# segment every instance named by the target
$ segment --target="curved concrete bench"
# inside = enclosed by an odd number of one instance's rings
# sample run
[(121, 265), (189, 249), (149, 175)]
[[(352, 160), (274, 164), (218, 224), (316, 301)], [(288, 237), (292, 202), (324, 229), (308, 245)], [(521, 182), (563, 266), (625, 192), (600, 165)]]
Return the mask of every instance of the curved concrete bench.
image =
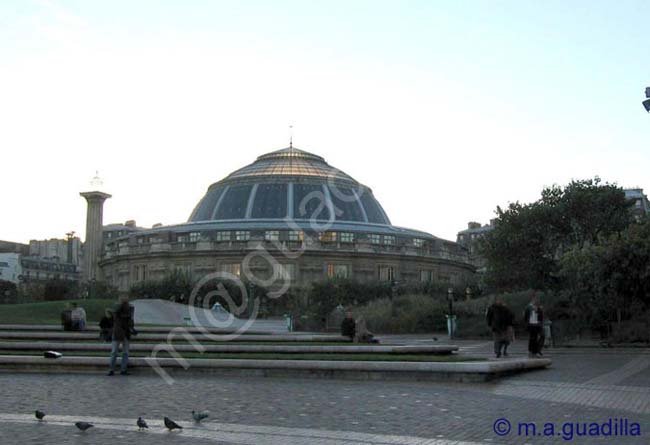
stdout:
[[(316, 334), (267, 334), (263, 335), (245, 334), (235, 336), (234, 334), (227, 335), (217, 334), (204, 335), (190, 332), (198, 341), (221, 342), (335, 342), (350, 343), (349, 338), (336, 335)], [(18, 332), (12, 331), (0, 331), (0, 341), (5, 340), (98, 340), (98, 332), (46, 332), (22, 331)], [(134, 341), (138, 340), (145, 341), (167, 341), (170, 334), (175, 339), (180, 340), (184, 339), (182, 332), (189, 332), (184, 330), (168, 334), (160, 333), (140, 333), (131, 339)]]
[[(209, 345), (203, 345), (205, 352), (244, 353), (332, 353), (355, 354), (371, 353), (394, 354), (417, 354), (446, 355), (459, 350), (458, 346), (450, 345), (415, 346), (342, 345), (321, 346), (315, 345), (243, 345), (239, 344), (221, 345)], [(85, 343), (35, 342), (0, 342), (0, 350), (44, 351), (51, 350), (60, 352), (65, 351), (109, 351), (112, 346), (108, 343)], [(130, 350), (137, 352), (151, 352), (158, 344), (131, 343)], [(174, 349), (179, 352), (199, 352), (192, 344), (175, 344)]]
[[(28, 332), (32, 331), (43, 332), (75, 332), (73, 331), (63, 331), (62, 325), (35, 325), (13, 324), (0, 324), (0, 335), (4, 331)], [(213, 327), (199, 328), (191, 326), (178, 326), (192, 333), (208, 332), (212, 334), (220, 334), (225, 335), (235, 333), (237, 329), (219, 328)], [(175, 326), (144, 326), (136, 325), (136, 329), (140, 332), (153, 333), (169, 333)], [(285, 335), (298, 335), (300, 334), (283, 331), (248, 329), (243, 334), (265, 335), (275, 333)], [(92, 323), (86, 326), (85, 332), (100, 332), (98, 324)]]
[[(154, 372), (153, 364), (163, 370), (166, 374), (203, 372), (265, 376), (288, 376), (345, 378), (381, 380), (397, 379), (447, 381), (487, 381), (502, 375), (548, 367), (552, 363), (550, 359), (510, 359), (499, 361), (461, 362), (418, 362), (354, 361), (291, 360), (221, 359), (186, 359), (184, 364), (172, 358), (151, 359), (134, 358), (129, 360), (130, 369), (138, 373), (142, 371)], [(0, 370), (18, 372), (106, 372), (108, 359), (97, 357), (64, 357), (57, 359), (48, 359), (30, 356), (0, 356)]]

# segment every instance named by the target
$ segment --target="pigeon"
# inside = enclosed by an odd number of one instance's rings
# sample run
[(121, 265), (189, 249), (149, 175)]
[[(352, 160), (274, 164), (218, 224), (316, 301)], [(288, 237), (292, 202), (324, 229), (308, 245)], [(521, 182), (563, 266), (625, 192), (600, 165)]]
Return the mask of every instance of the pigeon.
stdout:
[(172, 431), (175, 429), (183, 429), (183, 427), (179, 425), (168, 417), (164, 417), (164, 424), (166, 428), (170, 431)]
[(43, 421), (46, 415), (43, 411), (37, 410), (35, 410), (35, 416), (39, 421)]
[(55, 359), (61, 358), (63, 356), (61, 353), (54, 351), (45, 351), (44, 354), (44, 358)]
[(81, 422), (76, 422), (75, 425), (78, 429), (85, 432), (87, 430), (92, 427), (94, 427), (94, 425), (87, 422), (79, 421)]
[(202, 411), (198, 412), (192, 411), (192, 416), (194, 420), (196, 423), (200, 423), (203, 420), (209, 417), (209, 412), (205, 411)]
[(138, 417), (137, 421), (137, 425), (139, 429), (139, 430), (146, 429), (144, 428), (148, 429), (148, 426), (146, 422), (142, 417)]

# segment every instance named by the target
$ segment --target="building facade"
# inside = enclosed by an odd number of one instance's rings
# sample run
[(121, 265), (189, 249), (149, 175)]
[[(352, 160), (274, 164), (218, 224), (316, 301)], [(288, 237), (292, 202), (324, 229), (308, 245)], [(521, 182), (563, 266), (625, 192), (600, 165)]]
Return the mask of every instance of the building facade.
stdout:
[(328, 164), (322, 157), (290, 147), (260, 156), (255, 162), (236, 171), (210, 186), (202, 200), (197, 205), (186, 223), (143, 230), (134, 230), (119, 236), (104, 236), (104, 250), (99, 264), (105, 281), (125, 291), (138, 282), (162, 279), (173, 270), (181, 270), (196, 280), (213, 271), (229, 272), (249, 281), (267, 283), (279, 277), (295, 286), (305, 286), (313, 282), (334, 278), (346, 278), (362, 281), (408, 282), (435, 281), (451, 284), (462, 284), (473, 280), (475, 268), (470, 262), (468, 250), (457, 243), (438, 238), (426, 232), (394, 226), (370, 189)]

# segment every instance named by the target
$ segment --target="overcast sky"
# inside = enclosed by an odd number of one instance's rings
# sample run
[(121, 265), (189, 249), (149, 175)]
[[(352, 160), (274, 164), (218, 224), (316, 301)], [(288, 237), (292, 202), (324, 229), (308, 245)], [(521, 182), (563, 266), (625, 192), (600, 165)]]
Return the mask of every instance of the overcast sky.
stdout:
[(264, 153), (288, 146), (289, 125), (294, 124), (294, 146), (323, 156), (331, 164), (372, 188), (394, 224), (419, 229), (450, 239), (471, 220), (489, 222), (497, 205), (537, 199), (542, 186), (596, 176), (626, 187), (650, 187), (650, 116), (643, 111), (644, 88), (650, 85), (650, 1), (334, 1), (16, 1), (0, 1), (0, 144), (2, 205), (0, 239), (24, 242), (85, 232), (85, 202), (78, 193), (87, 189), (97, 169), (104, 182), (104, 190), (114, 196), (105, 204), (105, 224), (133, 219), (141, 226), (184, 222), (209, 185)]

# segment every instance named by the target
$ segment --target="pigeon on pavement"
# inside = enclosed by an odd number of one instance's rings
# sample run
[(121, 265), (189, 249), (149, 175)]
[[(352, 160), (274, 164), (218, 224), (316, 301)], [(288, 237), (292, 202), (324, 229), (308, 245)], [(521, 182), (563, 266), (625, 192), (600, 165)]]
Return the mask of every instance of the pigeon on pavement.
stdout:
[(137, 425), (139, 429), (139, 430), (146, 429), (144, 428), (148, 429), (148, 426), (146, 422), (142, 417), (138, 417), (137, 421)]
[(197, 411), (192, 411), (192, 416), (194, 420), (196, 423), (200, 423), (203, 420), (209, 417), (209, 412), (205, 411), (195, 412)]
[(44, 418), (46, 414), (44, 412), (39, 410), (35, 410), (35, 417), (40, 421), (42, 421)]
[(75, 425), (78, 429), (85, 432), (87, 430), (92, 427), (94, 427), (94, 425), (87, 422), (79, 421), (81, 422), (76, 422)]
[(170, 431), (172, 431), (175, 429), (183, 429), (183, 427), (179, 425), (168, 417), (164, 417), (164, 424), (166, 428)]

